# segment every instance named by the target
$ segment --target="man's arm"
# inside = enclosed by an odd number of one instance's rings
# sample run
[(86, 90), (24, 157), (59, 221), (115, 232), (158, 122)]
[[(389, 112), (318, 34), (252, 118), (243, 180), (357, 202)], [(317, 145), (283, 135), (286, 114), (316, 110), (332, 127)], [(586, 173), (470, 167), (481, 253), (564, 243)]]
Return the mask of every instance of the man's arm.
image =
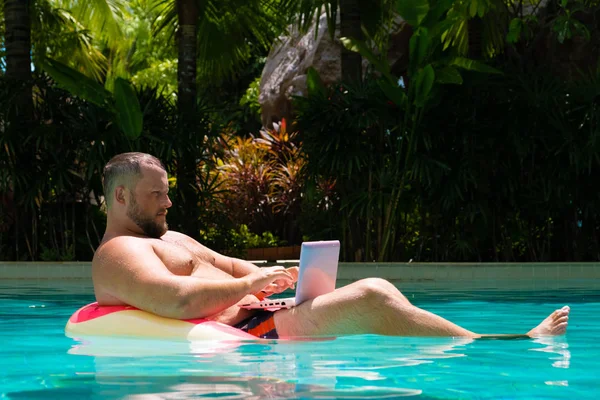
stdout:
[[(261, 268), (247, 261), (235, 258), (223, 256), (221, 254), (221, 259), (215, 257), (215, 264), (219, 263), (221, 265), (214, 265), (218, 268), (237, 278), (241, 278), (261, 270)], [(285, 291), (289, 288), (293, 288), (298, 279), (299, 271), (298, 266), (293, 267), (289, 267), (285, 270), (293, 277), (291, 283), (284, 279), (276, 280), (271, 284), (265, 287), (262, 293), (252, 293), (260, 298)]]
[[(248, 261), (223, 255), (213, 250), (212, 250), (190, 237), (181, 233), (174, 231), (169, 231), (167, 235), (179, 242), (183, 242), (190, 251), (197, 254), (209, 254), (214, 258), (216, 267), (234, 277), (239, 278), (258, 271), (261, 268)], [(297, 278), (297, 267), (292, 267), (290, 272)]]
[(199, 257), (203, 258), (208, 255), (214, 258), (214, 266), (234, 277), (239, 278), (260, 270), (261, 268), (247, 261), (223, 255), (203, 245), (189, 236), (175, 231), (168, 231), (163, 238), (169, 240), (171, 240), (183, 245)]
[[(240, 259), (226, 256), (210, 249), (187, 235), (174, 231), (169, 231), (163, 238), (174, 241), (185, 246), (188, 250), (202, 258), (207, 255), (214, 257), (214, 266), (219, 269), (236, 278), (241, 278), (253, 273), (257, 273), (262, 269), (251, 262)], [(252, 293), (262, 298), (275, 293), (280, 293), (289, 288), (293, 288), (298, 278), (298, 267), (291, 267), (286, 269), (294, 280), (290, 283), (285, 280), (276, 280), (273, 284), (266, 287), (264, 293)]]
[(201, 318), (213, 315), (234, 305), (247, 295), (261, 290), (275, 280), (282, 279), (292, 282), (291, 275), (282, 268), (263, 268), (240, 279), (210, 280), (187, 276), (178, 276), (171, 273), (155, 253), (150, 243), (125, 238), (107, 242), (97, 255), (93, 271), (94, 286), (113, 297), (124, 303), (162, 316), (180, 319)]
[(242, 277), (257, 271), (261, 268), (252, 263), (248, 261), (236, 258), (230, 257), (226, 257), (231, 260), (232, 276), (237, 278)]

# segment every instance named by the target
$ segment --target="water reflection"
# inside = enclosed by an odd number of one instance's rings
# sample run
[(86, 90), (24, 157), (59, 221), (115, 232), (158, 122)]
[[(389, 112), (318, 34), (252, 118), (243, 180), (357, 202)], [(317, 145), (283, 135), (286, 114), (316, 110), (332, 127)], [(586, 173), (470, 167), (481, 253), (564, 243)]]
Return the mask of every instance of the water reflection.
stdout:
[(567, 369), (570, 367), (571, 353), (569, 350), (569, 346), (565, 336), (546, 336), (533, 339), (533, 342), (544, 345), (546, 347), (538, 348), (533, 348), (530, 350), (555, 354), (555, 356), (550, 356), (549, 360), (553, 360), (552, 366), (556, 368), (562, 368)]
[[(520, 387), (540, 389), (536, 382), (553, 391), (569, 385), (570, 350), (565, 337), (547, 337), (528, 340), (503, 340), (485, 341), (462, 338), (407, 338), (361, 335), (333, 339), (284, 341), (180, 342), (98, 338), (77, 342), (68, 352), (89, 357), (93, 364), (93, 386), (95, 391), (109, 390), (117, 394), (120, 386), (131, 396), (160, 396), (135, 398), (186, 398), (194, 396), (229, 398), (396, 398), (404, 396), (439, 397), (460, 393), (467, 398), (477, 393), (500, 391), (508, 394)], [(133, 393), (128, 386), (139, 386)]]
[(416, 390), (397, 388), (367, 387), (347, 389), (326, 388), (315, 385), (300, 384), (267, 378), (249, 378), (182, 376), (174, 377), (138, 376), (134, 378), (128, 377), (114, 377), (109, 381), (105, 380), (99, 384), (88, 379), (63, 379), (61, 383), (66, 387), (40, 390), (33, 390), (8, 393), (9, 398), (30, 400), (74, 397), (78, 398), (93, 399), (121, 398), (141, 400), (204, 398), (259, 400), (257, 399), (387, 399), (418, 395), (420, 391)]
[(93, 374), (94, 384), (103, 392), (121, 387), (129, 398), (186, 398), (193, 395), (205, 397), (218, 394), (219, 398), (378, 398), (395, 398), (422, 394), (422, 379), (408, 381), (397, 378), (397, 370), (436, 362), (451, 358), (465, 357), (466, 345), (473, 343), (471, 339), (392, 338), (372, 335), (332, 339), (292, 341), (231, 341), (177, 342), (105, 338), (87, 338), (72, 346), (68, 353), (92, 357), (95, 370)]

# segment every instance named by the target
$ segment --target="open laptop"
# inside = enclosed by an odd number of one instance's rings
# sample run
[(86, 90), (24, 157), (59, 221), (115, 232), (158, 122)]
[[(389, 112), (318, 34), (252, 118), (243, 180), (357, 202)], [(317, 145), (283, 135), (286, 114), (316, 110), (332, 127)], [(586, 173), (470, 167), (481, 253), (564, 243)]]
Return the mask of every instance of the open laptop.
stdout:
[(298, 280), (296, 284), (296, 293), (295, 297), (275, 299), (266, 298), (261, 301), (240, 305), (241, 308), (252, 309), (269, 309), (290, 308), (298, 305), (307, 300), (313, 299), (321, 295), (334, 291), (336, 282), (340, 247), (340, 242), (336, 240), (334, 241), (325, 241), (303, 242), (301, 248)]

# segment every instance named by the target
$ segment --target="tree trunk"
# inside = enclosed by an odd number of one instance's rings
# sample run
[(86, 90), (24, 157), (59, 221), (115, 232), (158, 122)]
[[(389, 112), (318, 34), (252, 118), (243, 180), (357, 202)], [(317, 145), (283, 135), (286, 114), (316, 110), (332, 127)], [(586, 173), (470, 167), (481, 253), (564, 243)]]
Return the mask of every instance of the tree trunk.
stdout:
[(177, 6), (179, 26), (178, 36), (178, 97), (179, 111), (185, 119), (191, 119), (196, 106), (196, 94), (197, 38), (198, 6), (195, 0), (177, 0)]
[(10, 170), (10, 176), (9, 181), (3, 189), (15, 199), (14, 205), (15, 225), (14, 233), (15, 251), (14, 259), (19, 260), (21, 256), (25, 254), (22, 249), (28, 249), (28, 255), (31, 260), (35, 259), (37, 252), (37, 227), (30, 221), (36, 221), (39, 214), (39, 207), (33, 200), (27, 201), (26, 193), (30, 189), (27, 185), (31, 183), (37, 174), (36, 165), (36, 148), (35, 141), (28, 141), (33, 115), (31, 56), (31, 35), (30, 0), (4, 0), (6, 67), (6, 76), (11, 82), (15, 95), (14, 101), (7, 112), (7, 123), (3, 132), (5, 136), (5, 145), (10, 149), (7, 161), (7, 165)]
[(31, 83), (32, 79), (31, 64), (31, 39), (30, 4), (30, 0), (4, 0), (5, 29), (6, 67), (6, 77), (19, 81), (21, 83), (20, 92), (17, 98), (16, 111), (20, 119), (24, 118), (30, 120), (32, 109), (32, 96)]
[[(340, 31), (341, 37), (354, 38), (352, 39), (363, 40), (363, 34), (361, 28), (361, 22), (359, 4), (359, 0), (339, 0), (340, 14)], [(345, 82), (360, 82), (362, 78), (362, 58), (360, 54), (356, 52), (350, 51), (342, 46), (341, 60), (342, 80)]]
[(175, 144), (177, 184), (176, 210), (179, 221), (179, 230), (193, 237), (197, 235), (199, 214), (198, 209), (198, 194), (196, 180), (196, 159), (198, 155), (200, 139), (199, 124), (196, 113), (197, 109), (196, 71), (197, 65), (197, 27), (199, 14), (198, 5), (198, 0), (177, 0), (177, 6), (179, 29), (177, 36), (178, 40), (178, 99), (179, 125), (177, 135), (174, 139)]

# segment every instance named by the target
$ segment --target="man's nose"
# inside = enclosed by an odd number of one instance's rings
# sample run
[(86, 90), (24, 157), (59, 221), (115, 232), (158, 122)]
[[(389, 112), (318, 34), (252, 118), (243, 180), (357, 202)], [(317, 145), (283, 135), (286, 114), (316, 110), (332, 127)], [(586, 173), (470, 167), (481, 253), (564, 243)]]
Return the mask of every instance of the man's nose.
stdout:
[(166, 195), (165, 200), (166, 198), (165, 207), (166, 208), (170, 208), (172, 205), (172, 203), (168, 195)]

